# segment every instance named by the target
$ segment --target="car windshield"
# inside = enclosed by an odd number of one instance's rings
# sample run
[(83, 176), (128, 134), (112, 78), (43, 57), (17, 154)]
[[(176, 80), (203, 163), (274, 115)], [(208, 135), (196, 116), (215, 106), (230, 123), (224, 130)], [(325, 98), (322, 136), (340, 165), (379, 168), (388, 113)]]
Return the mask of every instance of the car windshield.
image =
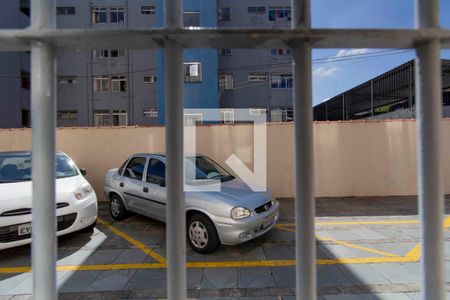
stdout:
[(209, 158), (202, 156), (196, 156), (194, 157), (186, 157), (186, 170), (187, 178), (192, 180), (192, 175), (190, 174), (195, 174), (195, 179), (220, 179), (221, 181), (225, 181), (230, 180), (235, 178), (223, 168)]
[[(0, 183), (6, 183), (26, 181), (31, 181), (31, 154), (0, 154)], [(56, 174), (56, 178), (61, 178), (70, 177), (78, 175), (78, 171), (74, 163), (71, 159), (66, 156), (62, 154), (57, 154), (55, 162)]]

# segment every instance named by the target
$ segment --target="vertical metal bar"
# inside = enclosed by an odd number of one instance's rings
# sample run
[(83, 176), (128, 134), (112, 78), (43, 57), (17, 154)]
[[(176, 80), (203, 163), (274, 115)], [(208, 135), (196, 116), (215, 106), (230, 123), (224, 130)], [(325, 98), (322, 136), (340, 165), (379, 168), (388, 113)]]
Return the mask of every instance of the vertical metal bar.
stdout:
[[(431, 39), (417, 46), (416, 80), (418, 148), (418, 188), (421, 236), (421, 242), (422, 256), (421, 261), (422, 299), (444, 300), (445, 296), (444, 271), (443, 233), (442, 224), (444, 212), (443, 179), (441, 164), (442, 151), (441, 146), (442, 99), (440, 50), (440, 40)], [(439, 28), (439, 0), (416, 0), (416, 20), (418, 28)]]
[(342, 97), (342, 120), (345, 120), (345, 95), (343, 92)]
[[(32, 206), (32, 226), (33, 230), (32, 255), (33, 287), (33, 299), (40, 300), (48, 300), (57, 299), (56, 288), (56, 259), (57, 255), (56, 244), (56, 215), (55, 192), (55, 139), (56, 117), (56, 102), (55, 79), (56, 69), (55, 54), (51, 46), (38, 42), (33, 42), (31, 50), (31, 99), (32, 121), (32, 187), (33, 191)], [(54, 0), (31, 1), (31, 23), (34, 30), (51, 28), (55, 28), (55, 5)]]
[[(314, 180), (313, 135), (312, 83), (311, 48), (309, 42), (305, 42), (293, 49), (294, 88), (295, 130), (295, 152), (296, 188), (295, 207), (296, 229), (296, 296), (298, 300), (316, 300), (316, 247), (314, 221), (315, 217)], [(296, 29), (300, 28), (305, 29), (311, 28), (310, 0), (292, 0), (292, 28)]]
[[(184, 167), (183, 140), (183, 132), (184, 128), (183, 117), (183, 97), (184, 81), (183, 58), (183, 49), (180, 44), (175, 41), (166, 43), (164, 51), (164, 77), (165, 97), (166, 147), (167, 193), (167, 208), (166, 212), (167, 224), (166, 240), (167, 242), (167, 294), (169, 300), (177, 300), (186, 299), (187, 294), (186, 263), (186, 227), (185, 204), (183, 174)], [(164, 0), (165, 28), (176, 29), (182, 27), (182, 5), (181, 0)]]
[(373, 96), (374, 91), (373, 84), (373, 80), (371, 80), (370, 82), (370, 86), (371, 102), (371, 115), (373, 118), (374, 114), (374, 94)]

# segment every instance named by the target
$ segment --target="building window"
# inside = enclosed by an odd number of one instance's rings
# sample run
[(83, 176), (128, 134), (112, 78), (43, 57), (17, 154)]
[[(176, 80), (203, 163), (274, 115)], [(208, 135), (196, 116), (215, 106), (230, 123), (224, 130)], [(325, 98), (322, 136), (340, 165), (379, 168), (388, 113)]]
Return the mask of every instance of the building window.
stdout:
[(231, 56), (232, 54), (232, 49), (218, 49), (218, 55), (221, 56)]
[(94, 113), (94, 126), (110, 126), (111, 124), (109, 111), (107, 110), (95, 110)]
[(149, 84), (153, 84), (157, 82), (157, 76), (153, 75), (151, 76), (144, 76), (143, 81), (145, 82), (143, 83)]
[(76, 77), (70, 76), (62, 76), (58, 78), (58, 79), (59, 84), (63, 85), (67, 85), (70, 84), (70, 85), (78, 83)]
[(141, 14), (150, 15), (154, 15), (156, 13), (156, 9), (155, 6), (141, 6)]
[(125, 126), (129, 125), (127, 123), (128, 118), (127, 111), (125, 110), (114, 110), (112, 116), (112, 125), (115, 126)]
[(114, 92), (126, 92), (127, 90), (127, 81), (126, 76), (111, 76), (111, 91)]
[(266, 73), (249, 73), (248, 76), (248, 81), (254, 82), (258, 82), (267, 81), (268, 76), (267, 75)]
[(286, 122), (293, 122), (294, 120), (294, 111), (293, 107), (289, 107), (287, 108), (286, 109)]
[(191, 126), (202, 125), (203, 123), (203, 115), (202, 113), (198, 113), (196, 114), (184, 114), (184, 122), (185, 126)]
[(219, 90), (226, 90), (233, 89), (233, 75), (231, 74), (219, 74), (219, 80), (218, 78), (219, 84)]
[(31, 123), (31, 119), (30, 110), (28, 110), (22, 109), (22, 127), (30, 127)]
[(184, 12), (183, 15), (183, 21), (184, 27), (200, 27), (200, 12)]
[(62, 111), (58, 111), (58, 120), (75, 120), (78, 118), (78, 114), (77, 110), (60, 110)]
[(99, 58), (105, 58), (109, 57), (109, 50), (94, 50), (94, 57)]
[(20, 0), (20, 11), (24, 14), (28, 16), (30, 16), (30, 0)]
[(107, 23), (107, 7), (93, 7), (92, 10), (92, 23), (97, 24), (103, 23)]
[(94, 84), (94, 91), (97, 92), (105, 92), (109, 91), (109, 77), (107, 76), (97, 76), (93, 78)]
[(75, 15), (75, 11), (76, 11), (75, 7), (57, 7), (57, 15)]
[(292, 88), (293, 86), (293, 79), (292, 74), (271, 74), (270, 77), (270, 87), (273, 89), (283, 89)]
[(110, 57), (114, 57), (112, 58), (119, 57), (124, 57), (125, 55), (125, 50), (110, 50)]
[(125, 55), (125, 50), (94, 50), (94, 57), (99, 58), (107, 58), (111, 57), (113, 58), (120, 57), (124, 57)]
[(266, 11), (266, 7), (262, 6), (250, 6), (252, 7), (248, 7), (248, 14), (259, 15), (264, 15)]
[(30, 77), (30, 73), (26, 71), (22, 70), (21, 71), (21, 88), (29, 90), (30, 88), (31, 82)]
[(249, 111), (249, 115), (267, 115), (267, 109), (263, 108), (250, 108)]
[(271, 49), (271, 55), (274, 56), (282, 57), (287, 56), (291, 54), (291, 50), (288, 48), (273, 48), (275, 49)]
[(230, 21), (231, 19), (231, 11), (230, 7), (220, 7), (222, 8), (218, 8), (218, 21)]
[(283, 116), (285, 113), (282, 109), (278, 108), (274, 109), (272, 109), (270, 115), (271, 118), (271, 122), (283, 122)]
[(111, 7), (110, 10), (110, 23), (125, 23), (125, 8), (123, 7)]
[(185, 82), (201, 82), (202, 80), (202, 76), (201, 63), (197, 62), (190, 62), (188, 63), (184, 63), (185, 73)]
[(154, 118), (158, 117), (158, 109), (156, 108), (152, 108), (150, 109), (145, 109), (143, 110), (143, 114), (144, 118)]
[(234, 110), (232, 109), (221, 109), (220, 111), (220, 115), (221, 121), (225, 124), (234, 124)]
[(269, 21), (290, 21), (291, 19), (291, 8), (289, 7), (269, 7)]

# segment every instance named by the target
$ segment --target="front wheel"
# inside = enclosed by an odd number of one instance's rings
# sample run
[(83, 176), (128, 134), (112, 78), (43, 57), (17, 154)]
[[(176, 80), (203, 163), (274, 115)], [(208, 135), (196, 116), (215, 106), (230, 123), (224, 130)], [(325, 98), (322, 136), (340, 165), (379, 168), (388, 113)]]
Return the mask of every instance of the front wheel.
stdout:
[(205, 254), (209, 253), (216, 249), (219, 243), (219, 239), (214, 225), (210, 219), (206, 216), (202, 214), (195, 214), (188, 220), (187, 227), (187, 238), (192, 249), (197, 252)]

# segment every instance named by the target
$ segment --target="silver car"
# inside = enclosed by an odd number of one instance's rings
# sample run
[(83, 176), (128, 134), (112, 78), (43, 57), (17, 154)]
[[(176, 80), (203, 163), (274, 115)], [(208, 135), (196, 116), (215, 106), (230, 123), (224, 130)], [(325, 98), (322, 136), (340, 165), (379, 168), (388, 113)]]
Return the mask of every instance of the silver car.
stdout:
[[(191, 247), (199, 253), (208, 253), (214, 250), (220, 243), (226, 245), (235, 245), (248, 241), (269, 231), (276, 223), (279, 217), (279, 203), (273, 197), (271, 192), (254, 192), (243, 182), (233, 176), (212, 160), (202, 155), (197, 155), (186, 158), (186, 169), (194, 168), (195, 179), (221, 179), (221, 188), (219, 192), (206, 191), (186, 192), (186, 204), (187, 238)], [(142, 153), (133, 155), (126, 160), (119, 169), (111, 169), (106, 173), (104, 189), (106, 198), (110, 200), (110, 212), (112, 217), (117, 220), (125, 218), (130, 211), (165, 222), (166, 214), (165, 155)]]

